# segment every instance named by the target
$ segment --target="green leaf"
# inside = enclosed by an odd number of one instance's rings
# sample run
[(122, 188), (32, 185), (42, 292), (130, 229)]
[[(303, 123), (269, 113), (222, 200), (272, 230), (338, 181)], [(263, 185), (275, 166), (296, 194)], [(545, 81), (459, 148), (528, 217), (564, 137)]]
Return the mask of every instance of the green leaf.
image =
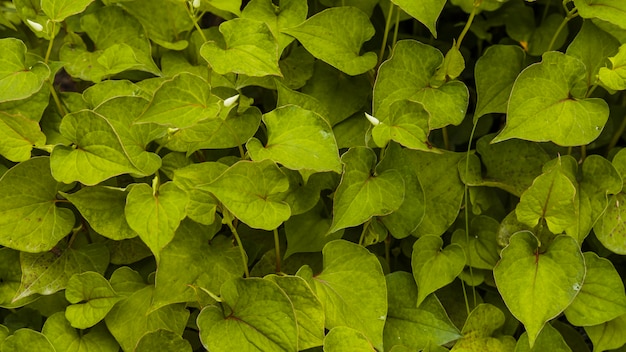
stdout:
[(504, 325), (505, 321), (505, 316), (500, 309), (490, 304), (479, 304), (471, 312), (466, 321), (462, 330), (463, 338), (458, 341), (454, 346), (452, 351), (483, 351), (488, 352), (513, 351), (515, 347), (515, 338), (508, 336), (504, 336), (492, 337), (495, 331)]
[(22, 278), (20, 287), (16, 293), (14, 300), (15, 301), (36, 293), (44, 295), (48, 295), (66, 288), (69, 280), (73, 275), (88, 271), (94, 271), (103, 274), (109, 263), (109, 255), (108, 251), (104, 245), (100, 243), (93, 243), (77, 249), (70, 248), (64, 249), (60, 253), (53, 251), (35, 254), (22, 252), (20, 255), (20, 261), (22, 269)]
[(180, 34), (193, 29), (193, 23), (187, 11), (185, 2), (179, 1), (159, 0), (143, 1), (125, 1), (121, 3), (122, 7), (140, 22), (146, 30), (151, 40), (160, 45), (168, 49), (175, 50), (180, 50), (185, 49), (188, 45), (188, 41), (180, 38), (185, 36)]
[(56, 206), (56, 198), (58, 191), (66, 187), (55, 180), (50, 173), (50, 159), (46, 157), (36, 157), (15, 165), (0, 178), (0, 245), (22, 251), (35, 253), (50, 250), (64, 237), (71, 231), (75, 221), (72, 211), (66, 208), (60, 208)]
[(213, 237), (222, 224), (217, 222), (211, 229), (185, 219), (178, 229), (174, 238), (161, 252), (155, 282), (155, 290), (153, 300), (153, 307), (161, 307), (172, 303), (195, 302), (199, 301), (205, 289), (217, 295), (222, 284), (228, 280), (242, 276), (241, 256), (238, 249), (234, 247), (231, 241), (222, 236)]
[(404, 200), (398, 209), (392, 213), (378, 218), (395, 238), (401, 239), (407, 237), (415, 231), (424, 218), (425, 210), (425, 206), (424, 191), (418, 178), (416, 171), (411, 167), (409, 158), (405, 149), (401, 148), (399, 144), (393, 143), (386, 148), (384, 157), (376, 167), (377, 172), (382, 173), (388, 170), (394, 169), (399, 172), (404, 181), (405, 189), (405, 195)]
[(288, 205), (282, 200), (281, 193), (287, 191), (289, 182), (285, 174), (272, 162), (268, 160), (259, 162), (241, 161), (228, 168), (221, 176), (211, 183), (197, 187), (213, 193), (228, 210), (236, 217), (251, 227), (266, 230), (273, 230), (290, 217), (291, 211)]
[(387, 290), (382, 269), (375, 255), (359, 245), (342, 240), (337, 240), (327, 243), (323, 250), (323, 271), (313, 278), (313, 285), (316, 293), (324, 307), (326, 319), (325, 326), (328, 330), (338, 326), (346, 326), (354, 329), (363, 334), (377, 350), (382, 350), (383, 340), (383, 330), (387, 313)]
[(66, 308), (65, 317), (69, 322), (73, 328), (84, 329), (90, 328), (102, 320), (122, 297), (117, 295), (107, 280), (101, 275), (95, 272), (91, 271), (73, 275), (69, 280), (65, 292), (65, 296), (67, 300), (71, 305)]
[(240, 18), (224, 22), (218, 27), (224, 38), (226, 46), (222, 48), (216, 41), (209, 41), (203, 44), (200, 50), (202, 56), (216, 72), (222, 75), (229, 73), (243, 74), (254, 77), (261, 77), (271, 75), (282, 76), (278, 63), (279, 56), (278, 49), (278, 43), (267, 24), (251, 19)]
[(424, 108), (423, 104), (407, 100), (399, 100), (391, 104), (390, 109), (390, 113), (372, 128), (372, 137), (375, 143), (380, 147), (384, 147), (392, 140), (410, 149), (423, 150), (429, 150), (428, 137), (429, 130), (428, 123), (430, 115)]
[(619, 52), (614, 56), (609, 58), (611, 64), (611, 68), (603, 67), (599, 69), (599, 78), (603, 85), (614, 90), (626, 90), (626, 43), (619, 47)]
[(293, 40), (293, 38), (281, 32), (283, 28), (287, 28), (297, 26), (306, 20), (308, 7), (306, 2), (295, 0), (280, 0), (278, 7), (270, 0), (253, 0), (248, 3), (241, 13), (241, 17), (266, 23), (274, 36), (278, 39), (279, 46), (278, 51), (279, 55)]
[(585, 330), (592, 342), (594, 347), (594, 351), (604, 351), (619, 348), (626, 344), (626, 337), (623, 333), (626, 328), (626, 314), (607, 322), (596, 326), (585, 327)]
[(418, 295), (417, 286), (411, 274), (406, 272), (398, 271), (386, 276), (389, 309), (386, 323), (384, 329), (384, 340), (386, 348), (390, 346), (404, 345), (412, 350), (417, 350), (425, 348), (431, 342), (436, 345), (442, 345), (460, 338), (461, 334), (448, 317), (443, 307), (435, 295), (429, 295), (418, 308), (415, 303)]
[(94, 0), (50, 0), (46, 1), (41, 1), (41, 7), (44, 12), (52, 21), (57, 22), (61, 22), (70, 16), (83, 12)]
[(118, 352), (120, 346), (106, 329), (104, 325), (95, 326), (86, 333), (79, 332), (73, 328), (63, 314), (63, 312), (58, 312), (47, 318), (42, 330), (42, 332), (54, 347), (56, 352), (72, 352), (76, 351), (81, 352), (97, 351), (106, 352)]
[(126, 205), (124, 211), (126, 219), (130, 228), (137, 232), (142, 240), (158, 258), (160, 251), (173, 239), (174, 234), (180, 223), (186, 216), (186, 207), (189, 199), (187, 193), (182, 190), (173, 182), (168, 182), (159, 186), (157, 191), (146, 184), (134, 184), (130, 190), (126, 199)]
[(130, 150), (126, 148), (116, 130), (109, 120), (102, 115), (88, 110), (84, 110), (69, 114), (63, 118), (60, 128), (61, 134), (73, 142), (73, 146), (56, 145), (50, 159), (51, 170), (56, 180), (67, 183), (78, 181), (86, 185), (95, 185), (114, 176), (130, 173), (145, 175), (143, 171), (136, 166), (131, 159)]
[(180, 336), (184, 330), (190, 314), (188, 310), (181, 304), (175, 304), (160, 308), (156, 310), (151, 310), (151, 303), (154, 290), (154, 286), (147, 286), (133, 293), (127, 298), (117, 303), (105, 318), (105, 322), (108, 329), (120, 345), (124, 351), (133, 351), (138, 342), (146, 333), (161, 329), (171, 331)]
[(269, 275), (264, 278), (277, 284), (286, 294), (293, 305), (298, 328), (298, 350), (303, 350), (322, 345), (324, 338), (324, 324), (325, 320), (324, 311), (322, 304), (312, 291), (305, 280), (296, 276), (287, 276)]
[[(58, 52), (60, 60), (66, 62), (65, 68), (69, 74), (76, 78), (90, 81), (99, 82), (103, 79), (127, 70), (138, 70), (158, 75), (159, 71), (151, 56), (151, 48), (150, 43), (141, 24), (133, 17), (118, 6), (105, 6), (82, 16), (80, 20), (80, 28), (87, 33), (97, 50), (92, 52), (87, 50), (87, 46), (79, 36), (75, 34), (68, 35), (65, 39), (65, 43)], [(101, 30), (108, 27), (116, 29), (115, 33)]]
[(590, 21), (584, 21), (581, 29), (567, 49), (566, 54), (580, 59), (585, 64), (587, 72), (587, 86), (591, 86), (597, 83), (599, 70), (607, 70), (606, 66), (608, 63), (607, 57), (617, 54), (619, 42), (612, 36), (599, 28)]
[(426, 26), (434, 37), (437, 38), (436, 23), (439, 16), (446, 2), (445, 0), (429, 0), (419, 3), (409, 0), (392, 0), (398, 7)]
[(526, 68), (518, 77), (513, 87), (509, 101), (506, 127), (491, 141), (494, 143), (513, 138), (518, 138), (533, 141), (550, 141), (563, 146), (574, 146), (588, 144), (597, 138), (602, 130), (608, 118), (609, 111), (607, 103), (603, 100), (598, 98), (586, 98), (587, 93), (586, 70), (584, 63), (576, 58), (557, 52), (548, 52), (543, 55), (543, 62), (534, 64)]
[(21, 40), (14, 38), (4, 38), (0, 40), (0, 102), (4, 102), (28, 98), (40, 90), (43, 84), (49, 77), (51, 72), (48, 66), (43, 63), (37, 63), (30, 67), (26, 65), (26, 59), (27, 47)]
[(192, 347), (189, 341), (185, 339), (180, 335), (168, 330), (160, 329), (147, 333), (142, 336), (134, 350), (136, 352), (151, 352), (155, 351), (170, 352), (192, 352)]
[(451, 244), (443, 248), (443, 241), (440, 237), (431, 235), (426, 235), (419, 238), (413, 245), (413, 250), (411, 258), (411, 264), (413, 271), (413, 275), (418, 286), (417, 302), (418, 308), (427, 296), (452, 282), (461, 272), (465, 266), (466, 260), (464, 253), (463, 248), (457, 244)]
[(517, 343), (515, 350), (515, 352), (547, 351), (564, 352), (570, 352), (572, 351), (560, 333), (550, 324), (546, 324), (537, 338), (533, 347), (530, 347), (527, 333), (522, 334)]
[(202, 310), (197, 319), (201, 341), (206, 349), (217, 352), (224, 351), (266, 351), (270, 352), (297, 351), (298, 334), (295, 314), (290, 300), (276, 284), (268, 280), (257, 278), (246, 279), (238, 278), (227, 281), (223, 284), (221, 289), (222, 309), (215, 306), (207, 306)]
[(293, 216), (293, 214), (285, 223), (285, 232), (287, 240), (287, 248), (284, 257), (287, 258), (295, 253), (316, 252), (320, 252), (328, 242), (341, 238), (345, 232), (342, 230), (329, 234), (329, 230), (333, 219), (329, 216), (328, 211), (322, 200), (312, 209), (305, 213)]
[(412, 40), (402, 40), (397, 42), (390, 58), (380, 66), (374, 89), (373, 106), (373, 115), (380, 120), (387, 118), (391, 113), (390, 108), (395, 101), (406, 99), (423, 104), (425, 110), (430, 114), (429, 123), (430, 130), (441, 128), (450, 124), (459, 125), (464, 118), (467, 110), (469, 95), (466, 85), (459, 81), (451, 81), (435, 86), (431, 85), (431, 80), (436, 74), (437, 70), (444, 62), (443, 54), (437, 48)]
[(525, 53), (520, 47), (509, 45), (495, 45), (489, 47), (478, 60), (475, 67), (475, 76), (478, 99), (475, 116), (480, 117), (489, 113), (506, 113), (508, 100), (514, 83), (524, 66)]
[(188, 156), (200, 149), (223, 149), (241, 146), (250, 138), (255, 134), (259, 127), (262, 115), (259, 109), (255, 107), (251, 107), (240, 113), (236, 109), (232, 109), (222, 118), (208, 119), (202, 121), (191, 127), (179, 130), (169, 137), (164, 144), (169, 149), (176, 151), (186, 152)]
[(150, 122), (170, 126), (177, 128), (184, 128), (192, 126), (200, 121), (217, 117), (220, 110), (220, 104), (218, 98), (211, 94), (211, 86), (202, 78), (193, 74), (182, 72), (174, 77), (170, 80), (164, 82), (156, 91), (150, 103), (142, 114), (135, 122), (140, 123)]
[(4, 141), (0, 145), (0, 154), (11, 161), (18, 162), (28, 160), (31, 156), (31, 151), (33, 146), (43, 146), (46, 141), (46, 136), (42, 133), (41, 128), (37, 122), (20, 114), (10, 114), (4, 111), (0, 111), (0, 138)]
[(67, 199), (79, 210), (81, 214), (93, 229), (101, 235), (117, 241), (134, 237), (138, 235), (135, 231), (131, 229), (124, 215), (124, 210), (128, 193), (125, 189), (103, 186), (95, 186), (93, 187), (84, 187), (74, 193), (60, 193)]
[(189, 200), (186, 210), (187, 216), (191, 219), (199, 223), (207, 225), (212, 224), (215, 219), (215, 214), (219, 201), (209, 192), (200, 188), (201, 185), (207, 184), (212, 182), (220, 176), (228, 167), (224, 164), (216, 162), (205, 162), (192, 164), (175, 170), (173, 180), (180, 188), (186, 191), (189, 196)]
[(264, 147), (257, 138), (252, 138), (245, 144), (252, 159), (258, 161), (269, 159), (281, 164), (290, 169), (295, 170), (307, 169), (319, 172), (328, 171), (341, 172), (341, 163), (339, 158), (337, 145), (330, 125), (319, 115), (311, 111), (293, 105), (278, 108), (268, 113), (263, 115), (263, 121), (267, 127), (268, 139)]
[(344, 228), (356, 226), (365, 222), (373, 216), (387, 215), (398, 209), (404, 200), (405, 192), (404, 180), (397, 170), (387, 170), (378, 174), (372, 172), (376, 162), (376, 156), (371, 149), (360, 147), (351, 149), (342, 156), (342, 161), (345, 165), (343, 177), (334, 195), (333, 214), (333, 222), (329, 234)]
[(32, 351), (45, 352), (57, 352), (49, 340), (41, 333), (27, 328), (23, 328), (16, 331), (10, 336), (6, 338), (0, 347), (0, 350), (4, 351), (21, 352), (28, 352)]
[(579, 15), (583, 18), (596, 18), (613, 24), (623, 29), (626, 29), (626, 3), (619, 0), (573, 0)]
[(614, 319), (626, 313), (626, 296), (624, 290), (624, 285), (618, 273), (612, 263), (608, 260), (600, 257), (596, 254), (592, 252), (584, 253), (585, 263), (587, 271), (584, 283), (579, 293), (569, 307), (565, 310), (565, 314), (569, 322), (577, 326), (585, 326), (598, 325)]
[(376, 350), (371, 344), (369, 340), (359, 331), (346, 326), (337, 326), (329, 331), (324, 340), (324, 351), (333, 352), (375, 352)]
[(367, 15), (358, 9), (351, 7), (333, 7), (320, 12), (312, 16), (300, 25), (282, 30), (282, 32), (294, 37), (315, 57), (352, 76), (364, 73), (373, 68), (377, 62), (376, 54), (370, 51), (360, 56), (361, 46), (373, 36), (375, 31)]
[(465, 256), (467, 260), (466, 265), (479, 269), (492, 270), (500, 258), (499, 254), (500, 250), (497, 239), (500, 223), (494, 219), (483, 215), (479, 215), (471, 220), (469, 231), (469, 236), (466, 236), (465, 231), (461, 230), (457, 230), (453, 234), (451, 242), (460, 245), (465, 250)]
[(604, 246), (611, 251), (618, 254), (626, 255), (626, 243), (623, 241), (626, 236), (626, 224), (623, 219), (626, 218), (626, 193), (620, 193), (609, 198), (608, 205), (605, 212), (600, 217), (594, 227), (594, 231), (597, 237)]
[[(20, 251), (5, 247), (0, 249), (0, 307), (5, 308), (15, 308), (23, 306), (37, 299), (38, 295), (34, 295), (15, 301), (13, 299), (21, 285), (21, 278)], [(4, 340), (0, 336), (0, 341)]]
[(540, 250), (537, 239), (530, 232), (520, 232), (513, 235), (510, 239), (509, 245), (503, 249), (501, 261), (495, 267), (493, 273), (498, 290), (512, 314), (525, 325), (531, 348), (545, 323), (555, 317), (568, 307), (582, 288), (586, 270), (583, 256), (576, 241), (568, 236), (557, 236), (546, 250)]
[(576, 187), (566, 174), (566, 160), (559, 158), (552, 166), (548, 166), (544, 173), (536, 178), (533, 183), (521, 196), (520, 201), (516, 208), (517, 219), (522, 223), (532, 228), (545, 221), (550, 231), (556, 234), (561, 233), (571, 226), (576, 220), (576, 216), (574, 200), (576, 193)]
[(423, 189), (425, 202), (424, 206), (425, 212), (423, 219), (414, 233), (418, 237), (425, 234), (440, 235), (444, 233), (456, 218), (460, 208), (464, 192), (464, 186), (459, 177), (458, 172), (453, 171), (460, 159), (465, 157), (465, 153), (454, 153), (445, 151), (441, 154), (430, 153), (419, 151), (407, 150), (408, 163), (417, 175)]
[(108, 80), (91, 86), (83, 91), (82, 95), (84, 100), (92, 109), (111, 99), (122, 96), (139, 96), (149, 100), (152, 96), (136, 84), (127, 80)]

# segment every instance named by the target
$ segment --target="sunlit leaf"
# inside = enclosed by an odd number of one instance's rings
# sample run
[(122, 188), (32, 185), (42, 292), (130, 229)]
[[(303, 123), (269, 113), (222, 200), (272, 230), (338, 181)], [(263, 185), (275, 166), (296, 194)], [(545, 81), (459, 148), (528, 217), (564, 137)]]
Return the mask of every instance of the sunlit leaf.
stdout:
[(65, 297), (71, 305), (66, 308), (65, 317), (73, 328), (84, 329), (90, 328), (102, 320), (112, 308), (122, 297), (116, 294), (106, 279), (98, 273), (89, 271), (79, 274), (75, 274), (68, 281), (65, 293)]

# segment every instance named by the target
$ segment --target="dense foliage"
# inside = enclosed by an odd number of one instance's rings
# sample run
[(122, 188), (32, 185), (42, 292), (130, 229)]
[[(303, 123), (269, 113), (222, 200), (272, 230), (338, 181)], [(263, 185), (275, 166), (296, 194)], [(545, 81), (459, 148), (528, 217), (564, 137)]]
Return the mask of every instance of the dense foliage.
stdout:
[(0, 2), (0, 342), (0, 351), (322, 351), (585, 351), (626, 350), (626, 264), (626, 152), (623, 148), (626, 120), (626, 0), (596, 0), (17, 0)]

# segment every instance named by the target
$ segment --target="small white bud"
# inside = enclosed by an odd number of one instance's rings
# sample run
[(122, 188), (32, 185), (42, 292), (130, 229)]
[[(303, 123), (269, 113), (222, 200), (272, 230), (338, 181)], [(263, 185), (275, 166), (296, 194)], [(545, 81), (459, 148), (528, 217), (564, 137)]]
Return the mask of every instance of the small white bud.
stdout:
[(192, 6), (195, 8), (199, 8), (201, 4), (201, 0), (193, 0)]
[(175, 132), (179, 131), (179, 128), (168, 128), (167, 132), (171, 135), (177, 133)]
[(29, 19), (26, 19), (27, 22), (31, 28), (37, 32), (42, 32), (44, 28), (42, 25)]
[(224, 102), (223, 102), (225, 107), (230, 107), (238, 100), (239, 96), (239, 94), (238, 94), (224, 100)]
[(366, 118), (372, 123), (372, 125), (376, 126), (380, 124), (380, 121), (378, 119), (371, 115), (367, 113), (365, 113)]

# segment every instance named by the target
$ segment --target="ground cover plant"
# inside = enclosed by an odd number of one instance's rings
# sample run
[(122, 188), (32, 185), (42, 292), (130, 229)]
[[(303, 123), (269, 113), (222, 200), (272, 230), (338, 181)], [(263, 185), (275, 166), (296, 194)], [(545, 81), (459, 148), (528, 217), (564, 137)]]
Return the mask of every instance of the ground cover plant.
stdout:
[(193, 0), (17, 0), (0, 2), (0, 351), (397, 351), (626, 351), (626, 296), (624, 290), (626, 243), (626, 42), (626, 2), (619, 0)]

